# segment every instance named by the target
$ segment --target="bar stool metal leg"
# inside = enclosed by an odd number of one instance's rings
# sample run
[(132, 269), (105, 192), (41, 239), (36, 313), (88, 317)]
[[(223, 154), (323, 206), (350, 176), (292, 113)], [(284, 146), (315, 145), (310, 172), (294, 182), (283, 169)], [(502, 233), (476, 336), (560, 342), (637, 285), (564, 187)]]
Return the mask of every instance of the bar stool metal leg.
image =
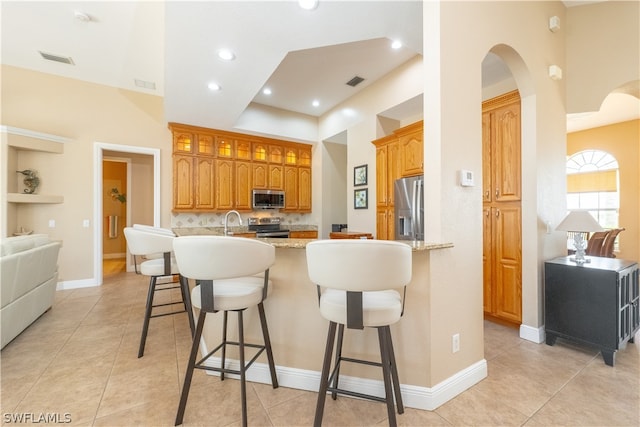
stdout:
[[(338, 334), (336, 352), (334, 370), (335, 374), (332, 386), (332, 388), (338, 388), (340, 367), (340, 364), (342, 356), (342, 348), (344, 333), (344, 324), (338, 324)], [(332, 399), (335, 400), (337, 399), (337, 392), (333, 390), (332, 395)]]
[(330, 322), (328, 332), (322, 371), (315, 415), (314, 422), (314, 427), (321, 427), (327, 391), (328, 387), (329, 373), (331, 365), (331, 361), (336, 333), (336, 328), (337, 324), (334, 322)]
[(139, 346), (138, 357), (139, 358), (143, 357), (145, 347), (146, 339), (148, 331), (153, 305), (156, 283), (157, 278), (155, 276), (151, 276), (150, 282), (148, 291), (147, 302), (145, 310), (145, 317), (144, 317), (142, 333)]
[(389, 427), (395, 427), (397, 424), (396, 420), (391, 381), (391, 372), (389, 356), (389, 346), (387, 334), (383, 327), (378, 327), (378, 333), (380, 346), (380, 350), (382, 362), (383, 377), (385, 393), (385, 397), (389, 422)]
[(190, 291), (189, 286), (188, 279), (179, 274), (179, 280), (183, 302), (188, 319), (192, 337), (195, 331), (195, 322), (194, 322), (192, 306), (190, 296)]
[(388, 347), (390, 359), (391, 369), (391, 374), (395, 396), (396, 404), (398, 413), (400, 414), (404, 413), (404, 409), (401, 392), (397, 368), (393, 346), (392, 338), (390, 328), (389, 326), (384, 327), (386, 332), (388, 343)]
[(195, 367), (196, 359), (199, 348), (199, 344), (202, 334), (205, 321), (206, 313), (205, 311), (200, 311), (196, 329), (193, 339), (193, 341), (184, 381), (180, 400), (177, 414), (175, 422), (175, 426), (182, 424), (187, 401), (190, 389), (190, 385)]
[(238, 310), (238, 337), (240, 370), (241, 392), (242, 418), (242, 426), (247, 427), (247, 413), (246, 390), (246, 376), (245, 355), (244, 353), (245, 349), (244, 337), (243, 322), (243, 310)]
[(221, 366), (222, 370), (220, 373), (220, 378), (223, 382), (225, 378), (225, 373), (224, 371), (226, 363), (226, 350), (227, 336), (227, 332), (228, 312), (224, 310), (223, 317), (222, 343), (221, 356)]
[(267, 355), (271, 378), (272, 382), (272, 386), (274, 389), (279, 387), (275, 369), (275, 364), (268, 330), (266, 317), (263, 303), (258, 303), (258, 309), (259, 313), (265, 348)]

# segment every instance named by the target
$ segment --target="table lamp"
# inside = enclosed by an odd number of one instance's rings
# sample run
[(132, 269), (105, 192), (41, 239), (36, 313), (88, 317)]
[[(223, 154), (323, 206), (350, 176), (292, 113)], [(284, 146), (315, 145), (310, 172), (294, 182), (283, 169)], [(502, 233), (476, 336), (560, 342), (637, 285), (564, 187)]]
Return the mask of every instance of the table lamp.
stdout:
[(567, 215), (555, 229), (559, 231), (563, 231), (574, 232), (575, 257), (571, 257), (570, 260), (580, 264), (591, 261), (585, 258), (585, 254), (586, 242), (583, 237), (583, 233), (587, 232), (602, 231), (603, 229), (589, 212), (585, 210), (575, 210), (569, 212)]

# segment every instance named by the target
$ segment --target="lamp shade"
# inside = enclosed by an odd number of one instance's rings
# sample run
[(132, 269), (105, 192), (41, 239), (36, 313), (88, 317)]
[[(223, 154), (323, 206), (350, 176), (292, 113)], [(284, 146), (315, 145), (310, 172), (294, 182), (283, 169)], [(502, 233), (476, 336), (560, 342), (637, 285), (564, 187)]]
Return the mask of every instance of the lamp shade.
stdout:
[(555, 229), (561, 231), (582, 232), (587, 232), (602, 231), (603, 229), (588, 211), (584, 210), (575, 210), (569, 212), (569, 213)]

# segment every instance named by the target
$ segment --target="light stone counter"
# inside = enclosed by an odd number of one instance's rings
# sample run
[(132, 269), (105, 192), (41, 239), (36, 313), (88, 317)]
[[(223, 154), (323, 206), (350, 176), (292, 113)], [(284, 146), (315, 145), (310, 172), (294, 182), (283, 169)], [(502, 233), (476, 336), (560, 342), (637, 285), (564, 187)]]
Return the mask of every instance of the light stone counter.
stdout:
[[(308, 243), (317, 239), (267, 238), (259, 238), (258, 240), (263, 241), (272, 245), (277, 248), (304, 249)], [(187, 227), (183, 228), (174, 228), (173, 230), (178, 236), (199, 235), (223, 235), (223, 230), (219, 227)], [(427, 251), (439, 249), (452, 248), (454, 243), (433, 243), (418, 241), (399, 241), (405, 243), (411, 246), (414, 252)], [(232, 227), (230, 232), (235, 234), (248, 232), (245, 227)]]

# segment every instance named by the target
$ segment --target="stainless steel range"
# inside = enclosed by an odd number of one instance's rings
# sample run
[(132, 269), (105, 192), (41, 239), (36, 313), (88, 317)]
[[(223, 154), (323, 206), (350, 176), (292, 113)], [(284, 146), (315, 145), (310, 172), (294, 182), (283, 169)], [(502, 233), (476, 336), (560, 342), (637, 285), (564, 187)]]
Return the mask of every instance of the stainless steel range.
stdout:
[(289, 230), (281, 228), (282, 217), (265, 217), (261, 218), (255, 217), (250, 217), (248, 221), (248, 231), (256, 231), (256, 237), (271, 238), (289, 238)]

